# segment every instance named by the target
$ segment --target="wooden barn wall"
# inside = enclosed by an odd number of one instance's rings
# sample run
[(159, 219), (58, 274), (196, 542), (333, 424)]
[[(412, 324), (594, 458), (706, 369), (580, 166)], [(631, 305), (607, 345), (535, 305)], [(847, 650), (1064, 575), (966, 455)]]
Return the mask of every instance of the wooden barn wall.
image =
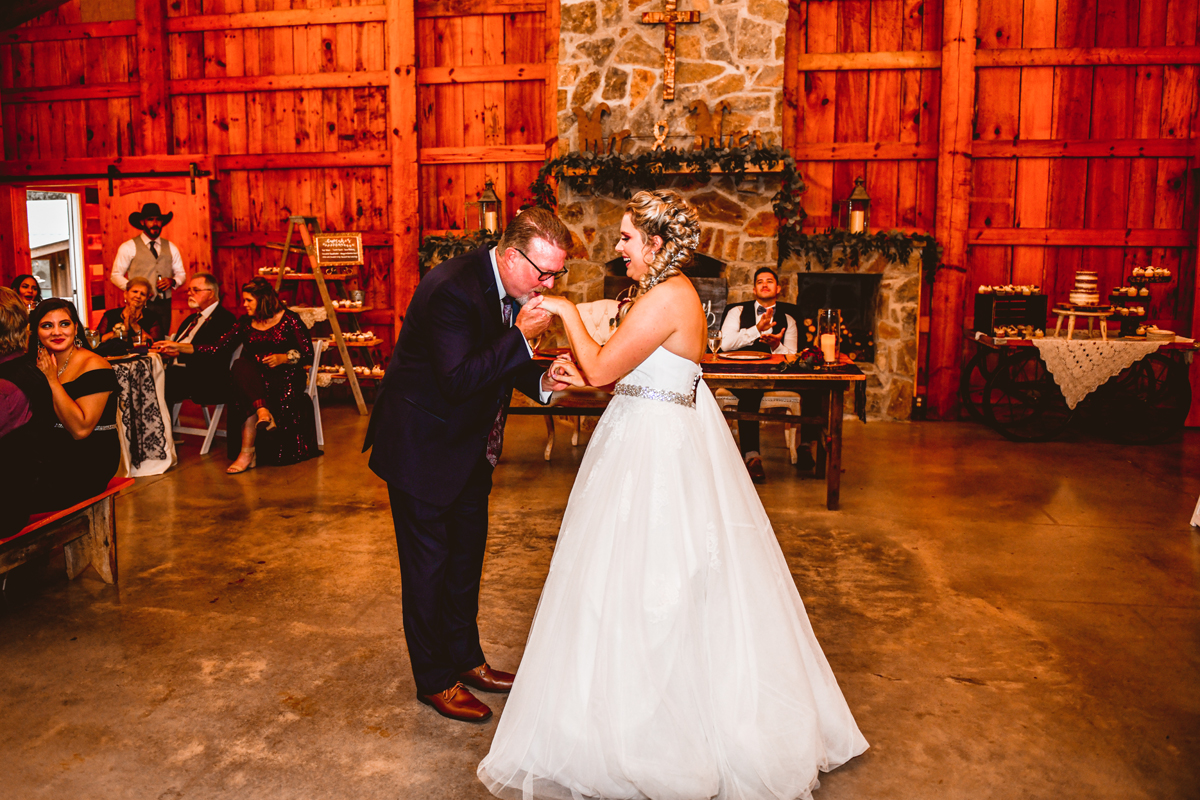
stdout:
[[(236, 306), (237, 287), (281, 255), (266, 245), (283, 241), (289, 215), (317, 216), (326, 230), (363, 231), (367, 263), (361, 272), (370, 311), (362, 320), (390, 343), (418, 277), (416, 251), (420, 233), (477, 227), (478, 209), (471, 206), (489, 177), (504, 200), (506, 218), (516, 212), (554, 139), (555, 94), (546, 83), (556, 78), (558, 8), (541, 2), (350, 0), (137, 0), (137, 19), (85, 24), (76, 0), (0, 36), (0, 91), (5, 175), (103, 171), (117, 159), (121, 169), (185, 169), (193, 162), (214, 172), (210, 200), (214, 268), (229, 306)], [(0, 186), (0, 209), (18, 208), (24, 186)], [(20, 262), (20, 236), (0, 230), (0, 243)]]
[(935, 0), (815, 0), (790, 3), (785, 130), (810, 189), (804, 199), (810, 229), (822, 230), (836, 222), (835, 203), (848, 196), (856, 176), (866, 177), (873, 229), (895, 228), (938, 235), (947, 267), (922, 299), (922, 382), (932, 414), (948, 419), (957, 413), (956, 390), (975, 289), (979, 284), (1039, 284), (1056, 300), (1064, 298), (1078, 269), (1097, 270), (1105, 287), (1119, 285), (1135, 264), (1170, 267), (1176, 280), (1154, 289), (1150, 321), (1177, 331), (1195, 334), (1196, 254), (1197, 81), (1200, 75), (1196, 0), (990, 0), (976, 3)]

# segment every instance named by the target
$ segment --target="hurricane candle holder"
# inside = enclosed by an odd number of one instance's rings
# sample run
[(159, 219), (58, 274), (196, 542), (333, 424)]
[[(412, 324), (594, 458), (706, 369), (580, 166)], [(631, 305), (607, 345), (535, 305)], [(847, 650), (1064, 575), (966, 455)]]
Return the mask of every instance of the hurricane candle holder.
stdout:
[(818, 309), (817, 320), (816, 342), (821, 352), (825, 364), (835, 364), (839, 361), (840, 353), (841, 313), (839, 309), (826, 308)]

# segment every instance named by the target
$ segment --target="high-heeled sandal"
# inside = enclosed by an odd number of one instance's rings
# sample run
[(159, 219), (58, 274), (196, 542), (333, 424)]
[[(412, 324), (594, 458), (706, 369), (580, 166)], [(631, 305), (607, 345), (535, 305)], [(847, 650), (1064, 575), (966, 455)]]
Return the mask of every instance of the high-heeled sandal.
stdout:
[[(249, 451), (250, 453), (250, 460), (248, 465), (238, 469), (235, 464), (227, 468), (227, 474), (232, 475), (240, 474), (256, 466), (256, 453), (253, 449)], [(239, 454), (239, 459), (240, 457), (245, 451)]]
[(258, 419), (255, 426), (258, 432), (275, 430), (277, 426), (276, 422), (273, 416), (268, 412), (268, 419)]

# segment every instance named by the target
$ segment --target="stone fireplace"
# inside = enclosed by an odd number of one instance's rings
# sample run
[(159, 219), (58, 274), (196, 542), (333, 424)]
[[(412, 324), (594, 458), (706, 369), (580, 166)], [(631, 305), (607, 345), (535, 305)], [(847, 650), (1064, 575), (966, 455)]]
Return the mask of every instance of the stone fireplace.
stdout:
[[(724, 118), (723, 132), (757, 131), (764, 144), (781, 145), (783, 59), (787, 0), (681, 0), (680, 9), (700, 12), (700, 22), (677, 26), (676, 100), (663, 101), (663, 27), (641, 23), (642, 12), (662, 10), (662, 0), (586, 0), (562, 5), (559, 51), (559, 151), (563, 153), (581, 150), (575, 108), (589, 115), (603, 102), (610, 109), (602, 118), (602, 138), (629, 130), (622, 152), (629, 154), (653, 149), (656, 127), (665, 124), (665, 148), (691, 149), (703, 110), (693, 104), (701, 99), (713, 114), (724, 100), (732, 107)], [(779, 174), (753, 174), (738, 182), (719, 175), (706, 182), (683, 175), (667, 176), (659, 186), (676, 189), (697, 207), (702, 221), (700, 251), (722, 263), (720, 276), (727, 282), (729, 303), (752, 298), (752, 275), (761, 266), (777, 267), (776, 223), (771, 200), (780, 186)], [(919, 250), (906, 265), (866, 257), (858, 267), (831, 269), (829, 273), (878, 276), (872, 301), (874, 356), (859, 365), (868, 373), (867, 406), (869, 418), (909, 420), (915, 380), (920, 272)], [(612, 258), (626, 198), (608, 187), (587, 188), (562, 181), (559, 186), (559, 212), (578, 242), (568, 262), (570, 272), (561, 289), (576, 303), (604, 298), (606, 265)], [(793, 256), (779, 270), (786, 287), (784, 299), (795, 303), (802, 273), (822, 274), (820, 265)]]

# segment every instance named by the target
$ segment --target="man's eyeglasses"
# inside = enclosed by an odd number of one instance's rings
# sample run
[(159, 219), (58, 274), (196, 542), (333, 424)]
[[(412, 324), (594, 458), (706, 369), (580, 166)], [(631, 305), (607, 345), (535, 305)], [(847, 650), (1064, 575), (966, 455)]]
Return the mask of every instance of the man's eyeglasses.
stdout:
[(197, 294), (207, 292), (211, 292), (212, 289), (205, 287), (195, 288), (197, 287), (188, 287), (186, 291), (187, 294)]
[(518, 248), (512, 247), (520, 254), (534, 267), (538, 274), (539, 281), (544, 281), (551, 278), (557, 279), (566, 275), (568, 270), (565, 266), (561, 271), (553, 272), (544, 271), (534, 262), (523, 251)]

